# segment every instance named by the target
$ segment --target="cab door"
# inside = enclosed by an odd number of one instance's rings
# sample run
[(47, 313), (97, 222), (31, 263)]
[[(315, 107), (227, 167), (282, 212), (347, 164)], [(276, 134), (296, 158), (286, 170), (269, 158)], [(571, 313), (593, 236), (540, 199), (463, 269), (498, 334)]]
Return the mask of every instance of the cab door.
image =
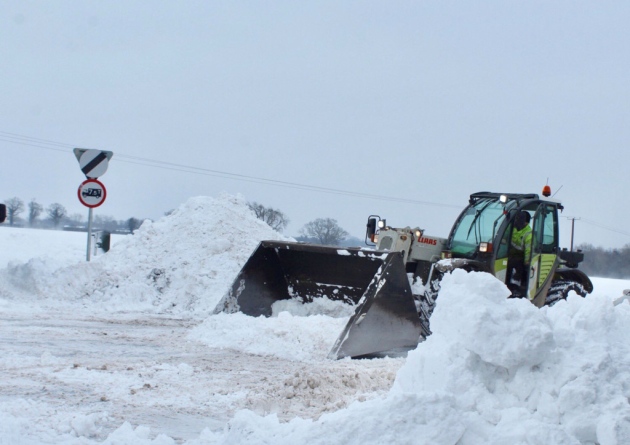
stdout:
[(528, 296), (530, 300), (534, 301), (537, 306), (542, 306), (546, 298), (539, 298), (541, 291), (547, 288), (557, 264), (558, 228), (558, 219), (557, 208), (553, 204), (545, 203), (541, 203), (536, 212), (533, 220), (531, 258), (529, 269), (528, 290)]

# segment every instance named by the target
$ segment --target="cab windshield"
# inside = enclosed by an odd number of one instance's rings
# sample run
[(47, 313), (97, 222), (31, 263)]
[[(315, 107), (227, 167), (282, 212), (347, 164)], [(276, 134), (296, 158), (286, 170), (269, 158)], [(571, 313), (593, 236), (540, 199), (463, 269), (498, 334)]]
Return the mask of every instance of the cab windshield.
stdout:
[(484, 242), (492, 242), (497, 231), (505, 217), (505, 206), (497, 199), (484, 198), (479, 200), (469, 207), (454, 230), (451, 241), (451, 252), (457, 256), (464, 257), (473, 257), (477, 250), (479, 243)]

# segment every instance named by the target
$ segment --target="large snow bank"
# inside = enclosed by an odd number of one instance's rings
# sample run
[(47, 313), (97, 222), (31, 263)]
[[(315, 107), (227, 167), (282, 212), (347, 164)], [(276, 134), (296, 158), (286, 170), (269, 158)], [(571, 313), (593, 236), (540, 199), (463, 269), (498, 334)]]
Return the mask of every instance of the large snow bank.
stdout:
[(147, 310), (206, 314), (214, 308), (242, 266), (262, 239), (290, 240), (272, 229), (250, 211), (243, 197), (224, 194), (217, 198), (199, 197), (189, 199), (170, 215), (155, 222), (145, 221), (135, 234), (119, 240), (108, 254), (96, 257), (90, 263), (82, 262), (61, 268), (48, 258), (36, 258), (24, 263), (12, 263), (1, 272), (9, 286), (1, 291), (0, 297), (9, 300), (45, 299), (51, 296), (57, 305), (60, 299), (73, 303), (73, 307), (84, 306), (94, 310), (100, 308), (109, 310)]
[(613, 305), (612, 298), (573, 296), (551, 308), (538, 309), (525, 300), (507, 299), (507, 289), (489, 274), (455, 271), (444, 279), (438, 304), (432, 318), (433, 335), (409, 355), (387, 397), (351, 405), (348, 409), (325, 415), (316, 421), (297, 419), (281, 424), (275, 416), (260, 417), (249, 411), (240, 411), (222, 433), (207, 432), (200, 443), (292, 444), (296, 443), (325, 444), (330, 442), (350, 444), (402, 443), (459, 445), (520, 443), (537, 444), (585, 444), (618, 445), (630, 443), (630, 349), (626, 332), (630, 322), (630, 304)]

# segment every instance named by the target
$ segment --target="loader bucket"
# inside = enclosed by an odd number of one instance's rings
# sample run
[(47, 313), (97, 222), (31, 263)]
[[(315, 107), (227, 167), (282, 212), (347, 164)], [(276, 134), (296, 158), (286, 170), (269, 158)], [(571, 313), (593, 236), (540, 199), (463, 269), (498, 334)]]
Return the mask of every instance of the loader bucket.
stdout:
[(354, 248), (345, 248), (290, 242), (262, 241), (238, 274), (230, 289), (214, 311), (231, 313), (239, 311), (251, 316), (271, 316), (273, 302), (294, 298), (304, 303), (312, 302), (314, 298), (325, 296), (332, 300), (340, 300), (349, 304), (357, 304), (379, 268), (392, 253)]
[(401, 255), (392, 255), (383, 265), (368, 287), (359, 305), (328, 355), (330, 359), (370, 357), (389, 355), (400, 355), (416, 347), (421, 339), (424, 339), (423, 330), (403, 264)]
[(305, 304), (323, 296), (350, 304), (357, 304), (357, 308), (329, 355), (330, 358), (355, 357), (383, 353), (387, 351), (406, 351), (417, 346), (421, 330), (420, 323), (402, 258), (402, 252), (378, 251), (355, 248), (343, 248), (308, 244), (271, 241), (262, 241), (236, 277), (230, 289), (217, 306), (214, 313), (225, 312), (229, 313), (240, 312), (252, 316), (272, 316), (272, 304), (279, 300), (296, 299)]

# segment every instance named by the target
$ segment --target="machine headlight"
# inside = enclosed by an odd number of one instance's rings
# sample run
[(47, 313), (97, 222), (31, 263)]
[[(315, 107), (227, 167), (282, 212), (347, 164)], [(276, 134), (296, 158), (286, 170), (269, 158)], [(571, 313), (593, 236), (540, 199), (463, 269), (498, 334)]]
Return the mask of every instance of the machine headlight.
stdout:
[(491, 253), (492, 251), (492, 243), (486, 242), (481, 242), (479, 246), (479, 251), (483, 253)]
[(381, 229), (385, 227), (386, 227), (386, 220), (384, 219), (378, 221), (378, 227)]

